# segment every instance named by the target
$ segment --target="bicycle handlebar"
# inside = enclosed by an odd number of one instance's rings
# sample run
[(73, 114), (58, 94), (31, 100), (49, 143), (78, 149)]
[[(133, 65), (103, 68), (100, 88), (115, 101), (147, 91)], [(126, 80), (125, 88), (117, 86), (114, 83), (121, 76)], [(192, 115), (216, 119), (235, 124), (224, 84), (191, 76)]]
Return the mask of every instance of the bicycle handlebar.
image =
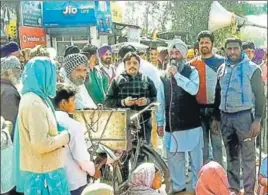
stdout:
[(137, 118), (142, 114), (147, 111), (151, 108), (153, 107), (157, 107), (161, 104), (158, 102), (154, 102), (150, 104), (142, 110), (130, 117), (130, 121), (133, 121)]

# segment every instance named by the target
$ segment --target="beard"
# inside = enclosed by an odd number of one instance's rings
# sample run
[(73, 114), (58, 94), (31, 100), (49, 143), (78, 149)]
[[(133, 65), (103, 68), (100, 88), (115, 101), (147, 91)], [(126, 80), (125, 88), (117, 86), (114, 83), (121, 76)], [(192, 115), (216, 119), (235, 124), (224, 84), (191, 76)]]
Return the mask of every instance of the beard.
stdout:
[(79, 86), (85, 83), (85, 78), (80, 77), (78, 78), (74, 78), (76, 79), (70, 78), (71, 82), (77, 86)]
[(182, 58), (180, 59), (176, 59), (172, 58), (171, 60), (170, 58), (170, 63), (169, 64), (177, 67), (177, 69), (180, 73), (182, 71), (186, 62), (186, 60)]
[(203, 55), (206, 54), (208, 54), (212, 53), (212, 48), (204, 47), (202, 47), (201, 50), (200, 50)]
[(240, 56), (236, 55), (231, 55), (227, 57), (233, 62), (238, 62), (240, 60)]
[(10, 82), (15, 86), (19, 84), (20, 82), (20, 76), (18, 75), (14, 75), (13, 72), (9, 71), (8, 73)]
[(110, 65), (112, 60), (111, 58), (105, 58), (107, 59), (103, 59), (102, 62), (106, 65)]
[(15, 77), (11, 77), (10, 79), (11, 83), (15, 86), (19, 84), (20, 83), (20, 79)]

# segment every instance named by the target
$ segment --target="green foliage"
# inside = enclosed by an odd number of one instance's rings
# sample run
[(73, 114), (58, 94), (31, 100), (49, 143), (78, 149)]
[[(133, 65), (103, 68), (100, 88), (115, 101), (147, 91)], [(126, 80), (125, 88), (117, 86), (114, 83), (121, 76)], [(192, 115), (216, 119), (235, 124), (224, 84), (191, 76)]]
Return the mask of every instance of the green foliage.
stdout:
[[(189, 42), (186, 44), (193, 44), (196, 40), (197, 35), (200, 31), (208, 29), (208, 23), (210, 8), (213, 0), (197, 1), (182, 0), (162, 1), (150, 1), (127, 1), (126, 4), (127, 9), (126, 12), (125, 17), (127, 17), (127, 23), (132, 24), (140, 25), (142, 28), (142, 35), (150, 35), (155, 28), (158, 32), (175, 31), (181, 31), (189, 33)], [(263, 14), (267, 13), (267, 4), (260, 5), (254, 4), (250, 4), (245, 1), (232, 1), (220, 0), (219, 3), (226, 9), (231, 12), (232, 12), (241, 17), (252, 14)], [(219, 47), (223, 45), (226, 38), (232, 36), (232, 27), (225, 27), (214, 32), (215, 36), (215, 46)], [(241, 34), (241, 38), (246, 40), (250, 40), (254, 39), (253, 35)], [(172, 23), (170, 29), (168, 23)], [(264, 38), (261, 36), (260, 41)], [(142, 9), (142, 13), (140, 12)]]
[(173, 2), (172, 15), (172, 29), (175, 31), (185, 31), (190, 33), (190, 39), (191, 43), (195, 42), (197, 34), (201, 31), (207, 29), (207, 23), (209, 15), (210, 4), (214, 1), (210, 0), (208, 1), (175, 1)]
[[(196, 40), (197, 35), (200, 31), (208, 29), (208, 22), (211, 3), (213, 2), (213, 0), (201, 1), (184, 1), (173, 1), (172, 14), (172, 29), (176, 31), (186, 31), (190, 33), (190, 43), (187, 44), (193, 44)], [(229, 11), (234, 13), (239, 16), (243, 16), (248, 15), (249, 10), (255, 9), (256, 5), (247, 3), (242, 1), (241, 2), (235, 1), (219, 1), (220, 4)], [(226, 38), (232, 36), (232, 30), (230, 26), (225, 28), (221, 29), (214, 32), (217, 46), (222, 46)]]

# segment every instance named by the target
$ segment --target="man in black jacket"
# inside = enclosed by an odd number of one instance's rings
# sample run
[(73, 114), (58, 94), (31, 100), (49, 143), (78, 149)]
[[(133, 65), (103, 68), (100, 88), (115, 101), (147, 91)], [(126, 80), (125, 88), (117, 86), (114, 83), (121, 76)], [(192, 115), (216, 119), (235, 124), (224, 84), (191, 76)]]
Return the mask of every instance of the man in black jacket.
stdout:
[[(125, 56), (123, 61), (125, 66), (125, 71), (116, 77), (113, 81), (108, 91), (105, 102), (105, 106), (113, 108), (129, 108), (138, 111), (144, 109), (148, 105), (156, 100), (156, 96), (157, 92), (155, 87), (152, 81), (146, 76), (139, 72), (140, 58), (137, 54), (133, 52), (128, 52)], [(140, 136), (144, 137), (149, 145), (151, 141), (151, 132), (152, 128), (151, 121), (151, 116), (150, 112), (145, 112), (142, 116), (141, 120), (141, 124), (142, 130)]]

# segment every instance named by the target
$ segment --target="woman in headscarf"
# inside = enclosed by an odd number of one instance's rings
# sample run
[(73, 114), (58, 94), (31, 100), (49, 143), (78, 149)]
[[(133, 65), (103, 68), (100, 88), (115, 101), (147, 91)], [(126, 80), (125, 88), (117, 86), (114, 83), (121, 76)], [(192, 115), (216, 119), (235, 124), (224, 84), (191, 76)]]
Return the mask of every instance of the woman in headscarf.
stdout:
[(136, 169), (131, 175), (128, 183), (129, 187), (127, 194), (128, 195), (164, 195), (167, 193), (163, 192), (159, 192), (156, 190), (159, 190), (162, 184), (162, 177), (158, 168), (152, 163), (144, 163), (140, 165), (136, 168)]
[(229, 185), (226, 172), (225, 171), (221, 165), (216, 162), (212, 161), (207, 164), (203, 166), (199, 173), (199, 177), (197, 182), (196, 191), (196, 195), (233, 195), (229, 190)]
[(24, 181), (24, 188), (23, 190), (25, 195), (70, 195), (67, 179), (64, 168), (64, 154), (63, 147), (69, 142), (70, 138), (69, 133), (58, 126), (55, 118), (54, 109), (50, 99), (56, 95), (56, 66), (48, 57), (35, 57), (28, 62), (25, 68), (22, 79), (23, 88), (22, 89), (22, 96), (19, 108), (17, 123), (17, 128), (16, 132), (18, 132), (15, 136), (19, 136), (19, 143), (20, 147), (18, 152), (20, 157), (20, 160), (17, 165), (21, 170), (22, 178)]

